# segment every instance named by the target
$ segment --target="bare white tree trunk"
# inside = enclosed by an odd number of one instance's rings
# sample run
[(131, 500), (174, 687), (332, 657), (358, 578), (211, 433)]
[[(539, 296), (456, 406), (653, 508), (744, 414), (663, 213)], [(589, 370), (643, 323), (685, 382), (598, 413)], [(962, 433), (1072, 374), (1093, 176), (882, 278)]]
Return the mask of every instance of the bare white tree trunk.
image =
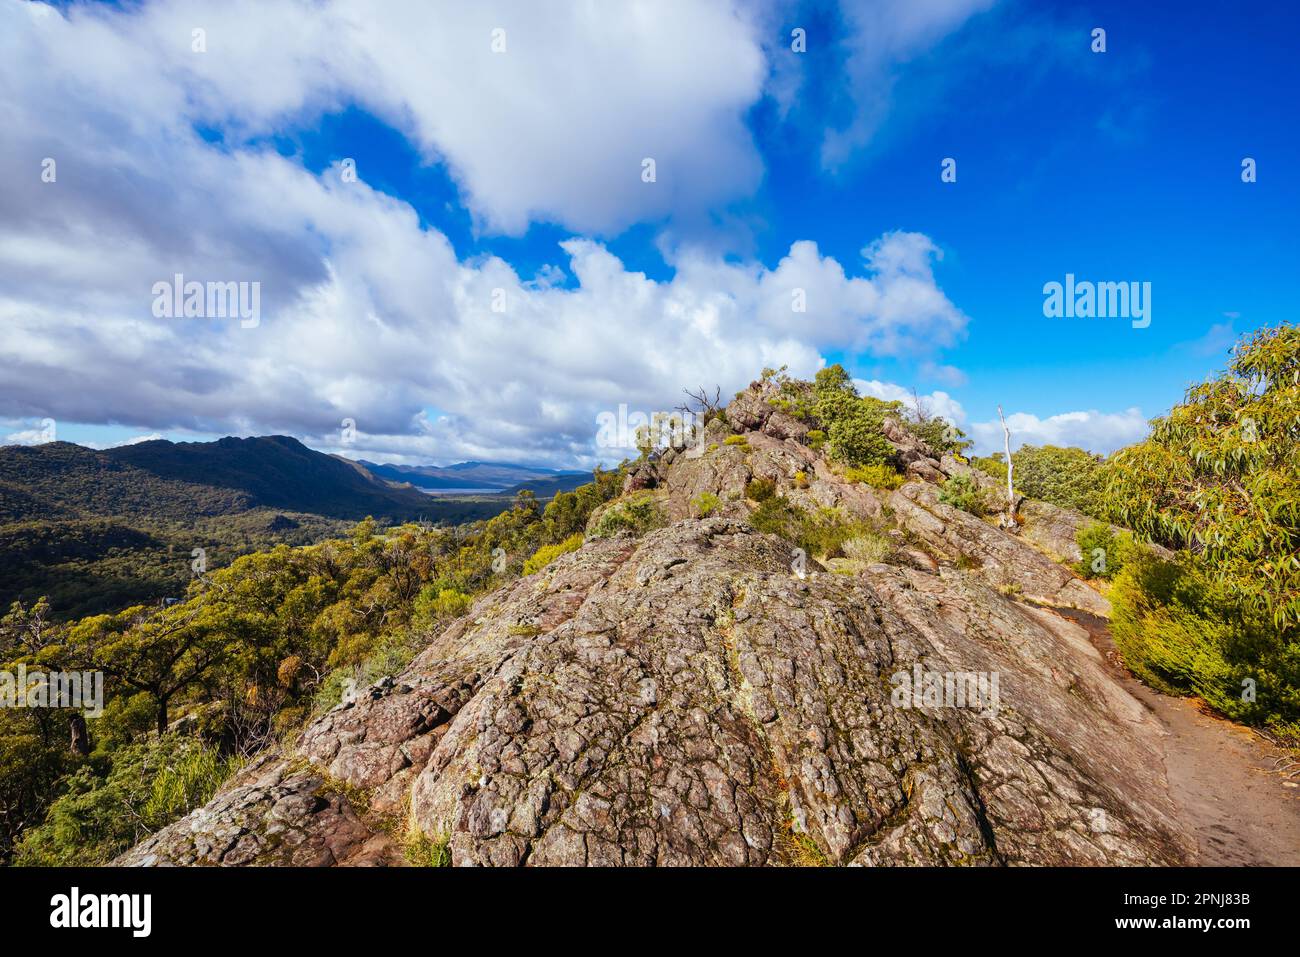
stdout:
[(1008, 528), (1015, 527), (1013, 479), (1013, 465), (1010, 444), (1010, 432), (1003, 415), (1002, 407), (998, 405), (999, 416), (1004, 432), (1004, 443), (1007, 474), (1007, 510), (1002, 524)]

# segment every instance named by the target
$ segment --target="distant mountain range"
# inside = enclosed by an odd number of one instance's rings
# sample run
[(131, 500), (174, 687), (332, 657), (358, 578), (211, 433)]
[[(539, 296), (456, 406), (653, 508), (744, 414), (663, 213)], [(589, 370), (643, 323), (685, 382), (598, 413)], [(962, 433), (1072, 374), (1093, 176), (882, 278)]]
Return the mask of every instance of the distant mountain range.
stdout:
[[(374, 467), (312, 450), (289, 436), (270, 436), (181, 443), (159, 440), (97, 451), (66, 442), (0, 447), (0, 609), (14, 600), (50, 595), (56, 615), (81, 615), (182, 593), (190, 577), (191, 552), (200, 547), (214, 569), (245, 552), (283, 542), (300, 544), (342, 534), (350, 523), (369, 516), (388, 523), (415, 520), (454, 524), (490, 517), (509, 507), (516, 490), (529, 486), (540, 499), (591, 480), (589, 475), (499, 463), (465, 463), (445, 468)], [(447, 495), (454, 487), (492, 495), (463, 501)]]
[(415, 466), (378, 464), (362, 460), (359, 464), (376, 476), (395, 482), (407, 483), (431, 494), (471, 493), (512, 495), (525, 488), (532, 490), (540, 498), (548, 498), (557, 492), (571, 490), (592, 480), (591, 472), (566, 471), (507, 463), (469, 461), (448, 466)]

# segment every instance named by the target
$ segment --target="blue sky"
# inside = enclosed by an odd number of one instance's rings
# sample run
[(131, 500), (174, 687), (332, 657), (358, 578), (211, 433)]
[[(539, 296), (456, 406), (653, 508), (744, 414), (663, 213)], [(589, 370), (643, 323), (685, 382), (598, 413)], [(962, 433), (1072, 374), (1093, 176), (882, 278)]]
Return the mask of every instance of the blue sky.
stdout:
[[(600, 411), (669, 408), (686, 385), (742, 386), (769, 358), (808, 374), (822, 361), (840, 361), (881, 396), (919, 392), (991, 448), (999, 402), (1021, 441), (1076, 443), (1104, 452), (1130, 442), (1190, 384), (1223, 365), (1230, 342), (1248, 329), (1295, 319), (1297, 213), (1294, 39), (1300, 16), (1289, 4), (1248, 7), (1226, 3), (1067, 4), (954, 0), (860, 3), (681, 3), (672, 9), (613, 5), (544, 24), (509, 2), (466, 13), (396, 4), (348, 49), (327, 19), (356, 13), (342, 0), (311, 13), (289, 0), (248, 8), (225, 23), (192, 4), (72, 5), (38, 20), (24, 2), (2, 0), (12, 70), (9, 108), (32, 123), (0, 156), (31, 197), (10, 196), (0, 242), (9, 375), (0, 382), (0, 423), (14, 441), (37, 440), (48, 416), (62, 438), (101, 445), (155, 433), (177, 439), (287, 431), (322, 449), (384, 460), (526, 459), (563, 467), (622, 457), (593, 445)], [(256, 330), (152, 324), (141, 288), (186, 268), (196, 278), (263, 281), (266, 313)], [(1124, 319), (1045, 319), (1042, 285), (1069, 274), (1088, 280), (1150, 282), (1152, 324), (1137, 330)], [(806, 273), (781, 265), (797, 242), (817, 246), (803, 266), (843, 271), (809, 293), (809, 315), (781, 315), (770, 306)], [(114, 96), (111, 51), (134, 54), (157, 70)], [(905, 259), (894, 275), (864, 261), (863, 248), (879, 242)], [(47, 154), (61, 158), (61, 182), (40, 184), (29, 171)], [(486, 46), (497, 23), (511, 43), (495, 60), (456, 48)], [(484, 291), (506, 287), (512, 306), (501, 318), (485, 313)], [(361, 182), (355, 195), (338, 186), (339, 161), (353, 159)], [(641, 156), (657, 157), (659, 182), (637, 180)], [(341, 442), (335, 428), (347, 416), (359, 422), (359, 440)], [(198, 56), (186, 46), (201, 21), (210, 47)], [(789, 50), (791, 29), (807, 31), (807, 53)], [(1258, 182), (1242, 183), (1242, 158), (1257, 161)], [(956, 159), (957, 182), (940, 182), (943, 158)], [(1091, 52), (1093, 28), (1106, 29), (1106, 53)], [(107, 36), (103, 57), (75, 54)], [(101, 347), (77, 351), (68, 342), (98, 337)]]

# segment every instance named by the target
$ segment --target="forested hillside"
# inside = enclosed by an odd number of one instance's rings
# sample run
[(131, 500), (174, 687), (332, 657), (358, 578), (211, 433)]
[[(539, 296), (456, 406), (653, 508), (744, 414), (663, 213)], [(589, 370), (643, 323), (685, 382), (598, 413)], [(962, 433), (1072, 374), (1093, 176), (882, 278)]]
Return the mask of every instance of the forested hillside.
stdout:
[(377, 479), (357, 464), (313, 451), (290, 437), (228, 438), (208, 443), (147, 442), (98, 452), (65, 442), (0, 448), (0, 604), (48, 596), (53, 617), (66, 618), (181, 594), (192, 575), (196, 549), (202, 549), (203, 564), (215, 569), (243, 553), (279, 543), (304, 544), (343, 531), (354, 522), (371, 515), (382, 523), (416, 520), (453, 524), (490, 516), (509, 506), (509, 500), (458, 501), (432, 498), (411, 488)]

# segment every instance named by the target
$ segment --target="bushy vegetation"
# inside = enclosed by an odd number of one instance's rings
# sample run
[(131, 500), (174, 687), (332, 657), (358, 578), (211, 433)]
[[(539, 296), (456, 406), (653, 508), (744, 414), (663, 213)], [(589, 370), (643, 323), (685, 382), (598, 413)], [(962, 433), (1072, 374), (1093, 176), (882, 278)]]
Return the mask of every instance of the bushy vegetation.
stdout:
[(666, 519), (653, 491), (645, 490), (630, 494), (615, 502), (599, 516), (591, 533), (592, 537), (603, 538), (625, 531), (640, 535), (665, 525)]
[(859, 482), (881, 490), (893, 490), (899, 488), (904, 483), (904, 478), (896, 469), (888, 465), (878, 464), (874, 465), (851, 467), (844, 470), (844, 478), (850, 482)]
[[(1072, 447), (1044, 446), (1040, 447), (1025, 445), (1012, 454), (1013, 480), (1016, 489), (1028, 497), (1062, 507), (1070, 508), (1099, 519), (1106, 513), (1101, 494), (1105, 479), (1105, 460), (1082, 449)], [(1002, 452), (991, 456), (973, 458), (971, 464), (1002, 483), (1006, 482), (1006, 464)]]
[(884, 466), (892, 462), (895, 452), (883, 432), (884, 418), (892, 417), (927, 444), (939, 455), (949, 452), (959, 454), (972, 444), (956, 426), (941, 417), (930, 414), (919, 400), (910, 408), (898, 401), (884, 401), (871, 396), (860, 396), (846, 370), (838, 363), (819, 370), (811, 384), (786, 375), (785, 368), (763, 370), (762, 380), (776, 385), (776, 395), (769, 399), (770, 405), (812, 426), (805, 440), (816, 451), (828, 446), (832, 458), (846, 467)]
[(1255, 617), (1243, 616), (1239, 595), (1186, 561), (1169, 562), (1138, 553), (1116, 578), (1110, 596), (1113, 606), (1112, 633), (1127, 666), (1146, 682), (1165, 693), (1197, 696), (1227, 717), (1266, 727), (1293, 746), (1300, 745), (1300, 658), (1293, 633), (1281, 632)]
[(1081, 577), (1108, 580), (1113, 579), (1133, 557), (1138, 546), (1130, 533), (1116, 530), (1110, 525), (1103, 523), (1090, 523), (1079, 530), (1076, 537), (1081, 553), (1081, 559), (1075, 570)]
[[(238, 768), (239, 759), (225, 756), (195, 739), (166, 734), (160, 738), (122, 747), (109, 762), (87, 763), (63, 782), (63, 794), (50, 805), (44, 824), (25, 833), (14, 854), (15, 864), (45, 866), (91, 866), (104, 864), (147, 835), (158, 830), (207, 801), (226, 778)], [(108, 769), (103, 773), (98, 766), (106, 764)]]
[(721, 502), (717, 495), (711, 492), (702, 492), (691, 500), (692, 511), (697, 518), (705, 518), (711, 515), (721, 506)]
[(809, 555), (820, 558), (844, 556), (844, 544), (853, 539), (878, 535), (878, 530), (872, 523), (847, 517), (841, 510), (832, 508), (820, 508), (808, 512), (784, 498), (772, 497), (762, 501), (759, 507), (750, 517), (750, 521), (758, 531), (779, 536), (801, 548)]
[(523, 570), (524, 575), (534, 574), (544, 568), (562, 555), (578, 550), (582, 545), (585, 537), (580, 533), (576, 533), (560, 542), (555, 544), (542, 546), (524, 563)]
[[(16, 603), (0, 621), (0, 668), (103, 671), (105, 678), (104, 714), (87, 722), (73, 709), (0, 709), (0, 860), (8, 859), (21, 841), (23, 861), (93, 863), (198, 803), (237, 760), (298, 729), (313, 713), (380, 677), (400, 671), (428, 640), (429, 633), (467, 610), (474, 597), (517, 576), (545, 547), (568, 548), (598, 507), (618, 495), (624, 475), (599, 472), (591, 484), (558, 495), (543, 509), (530, 493), (520, 493), (510, 509), (485, 521), (450, 528), (413, 524), (383, 529), (370, 519), (357, 524), (349, 536), (302, 547), (281, 546), (244, 556), (191, 582), (181, 601), (165, 607), (139, 605), (70, 622), (54, 621), (47, 602)], [(113, 814), (129, 805), (118, 826)], [(183, 744), (171, 742), (183, 730)]]
[(1127, 563), (1114, 582), (1114, 636), (1130, 668), (1166, 690), (1199, 695), (1227, 715), (1267, 724), (1300, 739), (1300, 329), (1285, 326), (1260, 330), (1237, 345), (1227, 371), (1188, 390), (1184, 402), (1153, 423), (1150, 438), (1115, 454), (1107, 465), (1103, 502), (1115, 522), (1181, 552), (1173, 564), (1146, 557)]
[(988, 513), (988, 501), (983, 491), (971, 476), (959, 473), (950, 477), (941, 485), (938, 495), (938, 502), (963, 510), (977, 516), (982, 516)]
[(893, 554), (894, 546), (888, 536), (874, 532), (864, 531), (844, 541), (842, 548), (845, 557), (868, 564), (884, 562)]
[(775, 495), (776, 487), (775, 480), (769, 479), (753, 478), (746, 484), (745, 498), (758, 502), (766, 501)]
[(884, 402), (873, 397), (859, 397), (846, 371), (838, 364), (819, 370), (814, 380), (815, 415), (826, 431), (831, 457), (847, 467), (884, 465), (891, 460), (895, 450), (883, 434), (883, 421), (887, 415), (900, 413), (901, 404)]

